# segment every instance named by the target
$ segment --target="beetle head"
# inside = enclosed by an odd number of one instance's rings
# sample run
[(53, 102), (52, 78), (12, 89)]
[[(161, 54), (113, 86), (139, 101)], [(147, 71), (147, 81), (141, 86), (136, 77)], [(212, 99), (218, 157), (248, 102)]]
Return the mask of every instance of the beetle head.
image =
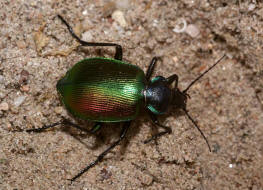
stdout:
[(178, 89), (180, 88), (175, 87), (173, 91), (173, 100), (172, 105), (177, 109), (186, 109), (187, 101), (187, 100), (190, 96), (186, 93), (183, 92)]

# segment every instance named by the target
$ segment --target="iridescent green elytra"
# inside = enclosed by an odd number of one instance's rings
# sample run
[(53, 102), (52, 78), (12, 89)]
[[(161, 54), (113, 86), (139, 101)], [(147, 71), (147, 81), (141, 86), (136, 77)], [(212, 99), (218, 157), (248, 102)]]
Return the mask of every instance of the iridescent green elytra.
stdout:
[(108, 122), (116, 122), (133, 120), (137, 117), (144, 100), (143, 91), (145, 88), (146, 81), (144, 72), (137, 66), (113, 59), (97, 57), (98, 58), (91, 58), (85, 59), (75, 64), (57, 84), (57, 89), (65, 106), (70, 113), (79, 118), (93, 121)]

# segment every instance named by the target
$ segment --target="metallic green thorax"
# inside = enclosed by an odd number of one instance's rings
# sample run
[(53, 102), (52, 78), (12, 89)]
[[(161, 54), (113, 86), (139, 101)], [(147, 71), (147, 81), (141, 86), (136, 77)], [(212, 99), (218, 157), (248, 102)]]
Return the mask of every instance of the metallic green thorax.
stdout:
[(79, 118), (93, 121), (110, 122), (115, 122), (126, 121), (135, 119), (138, 114), (140, 109), (144, 102), (143, 90), (144, 90), (146, 81), (144, 73), (139, 67), (118, 60), (106, 58), (89, 58), (81, 61), (74, 65), (57, 84), (57, 89), (61, 97), (62, 101), (70, 113)]

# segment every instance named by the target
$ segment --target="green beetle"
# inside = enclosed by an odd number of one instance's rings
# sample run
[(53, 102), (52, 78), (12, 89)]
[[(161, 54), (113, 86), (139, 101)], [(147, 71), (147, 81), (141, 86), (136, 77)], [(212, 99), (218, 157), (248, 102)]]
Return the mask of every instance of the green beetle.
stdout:
[[(182, 109), (202, 135), (211, 151), (210, 145), (202, 132), (195, 122), (188, 113), (186, 106), (188, 96), (187, 92), (190, 87), (224, 58), (225, 55), (191, 83), (185, 90), (181, 91), (177, 88), (178, 80), (178, 76), (174, 74), (167, 78), (160, 76), (150, 79), (157, 61), (157, 57), (153, 58), (145, 75), (141, 68), (131, 64), (122, 61), (122, 46), (112, 43), (94, 43), (81, 40), (74, 32), (68, 23), (64, 20), (62, 16), (58, 15), (61, 20), (67, 27), (72, 36), (83, 46), (112, 46), (116, 48), (116, 51), (114, 59), (98, 57), (94, 58), (88, 58), (81, 61), (74, 65), (66, 74), (63, 78), (59, 80), (56, 86), (62, 101), (68, 111), (77, 118), (96, 122), (91, 132), (98, 130), (104, 122), (124, 122), (120, 138), (98, 156), (96, 160), (90, 164), (70, 180), (75, 180), (92, 167), (99, 163), (107, 153), (120, 143), (125, 136), (132, 120), (136, 119), (142, 109), (145, 108), (147, 109), (151, 119), (155, 125), (165, 130), (153, 136), (144, 142), (147, 143), (163, 135), (171, 132), (171, 128), (160, 124), (156, 116), (166, 113), (169, 107), (174, 107), (178, 109)], [(40, 132), (48, 128), (54, 127), (61, 124), (69, 124), (73, 127), (86, 131), (88, 131), (71, 122), (66, 120), (61, 121), (41, 128), (26, 130), (29, 132)]]

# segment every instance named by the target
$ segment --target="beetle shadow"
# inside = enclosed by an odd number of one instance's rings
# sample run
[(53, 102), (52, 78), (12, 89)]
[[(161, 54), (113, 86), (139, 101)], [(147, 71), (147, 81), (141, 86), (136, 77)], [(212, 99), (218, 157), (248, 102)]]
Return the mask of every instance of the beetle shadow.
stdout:
[[(120, 136), (122, 129), (123, 122), (119, 123), (103, 123), (100, 129), (94, 133), (87, 133), (87, 131), (82, 131), (75, 128), (69, 127), (69, 123), (65, 125), (60, 129), (78, 141), (87, 148), (91, 150), (95, 150), (106, 144), (109, 148)], [(148, 127), (150, 127), (150, 133), (145, 136), (144, 138), (139, 140), (142, 145), (144, 145), (144, 141), (151, 137), (151, 135), (157, 134), (159, 132), (163, 130), (158, 127), (155, 127), (153, 123), (150, 118), (146, 112), (142, 112), (139, 118), (133, 121), (132, 122), (130, 127), (125, 137), (120, 144), (120, 150), (116, 154), (124, 155), (132, 139), (141, 131), (141, 127), (143, 123), (147, 123)], [(166, 125), (165, 122), (167, 116), (171, 116), (178, 117), (185, 115), (181, 110), (175, 109), (171, 109), (169, 114), (162, 115), (158, 118), (161, 124)], [(75, 118), (74, 120), (77, 125), (87, 130), (92, 130), (90, 129), (94, 126), (94, 122), (79, 120)], [(90, 138), (91, 136), (95, 137), (95, 141), (91, 143), (87, 143), (86, 138)], [(173, 131), (176, 126), (169, 126)], [(155, 140), (155, 144), (157, 144), (158, 140), (157, 138), (157, 142)], [(168, 133), (164, 136), (169, 135)], [(165, 137), (160, 137), (163, 138)]]
[[(109, 146), (115, 142), (120, 136), (124, 122), (119, 122), (115, 123), (103, 123), (100, 129), (94, 133), (87, 133), (87, 131), (83, 131), (69, 126), (71, 124), (66, 124), (61, 127), (61, 130), (71, 136), (87, 148), (91, 150), (95, 150), (102, 146), (106, 144)], [(150, 119), (149, 115), (144, 111), (142, 111), (137, 119), (132, 121), (129, 129), (127, 133), (125, 138), (121, 141), (120, 146), (120, 150), (118, 154), (124, 155), (128, 146), (133, 138), (141, 131), (141, 126), (145, 123), (150, 126), (151, 130), (151, 134), (148, 135), (138, 141), (143, 145), (145, 140), (150, 137), (150, 135), (158, 132), (157, 128), (153, 126), (153, 124)], [(91, 130), (95, 123), (93, 122), (82, 120), (72, 117), (75, 124), (82, 128), (86, 130)], [(90, 143), (85, 139), (92, 137), (96, 140)]]
[[(96, 150), (97, 149), (103, 145), (107, 144), (109, 146), (115, 142), (120, 136), (122, 129), (123, 122), (120, 122), (116, 123), (103, 123), (100, 129), (94, 133), (88, 133), (87, 131), (83, 131), (72, 127), (70, 127), (70, 124), (66, 124), (61, 127), (61, 130), (71, 136), (78, 141), (87, 148), (92, 150)], [(129, 144), (131, 138), (137, 134), (138, 134), (140, 126), (143, 123), (138, 120), (134, 121), (133, 121), (125, 137), (120, 144), (121, 148), (121, 154), (124, 154), (126, 148)], [(95, 123), (93, 122), (86, 121), (75, 119), (74, 118), (74, 123), (80, 127), (86, 130), (91, 130)], [(90, 138), (91, 136), (95, 137), (95, 141), (91, 143), (88, 142), (84, 139)]]
[[(89, 47), (84, 47), (80, 45), (78, 48), (78, 52), (81, 52), (85, 54), (85, 58), (90, 56), (91, 55), (95, 55), (95, 57), (101, 57), (110, 58), (114, 59), (115, 51), (115, 49), (114, 48), (102, 47), (97, 48), (93, 49), (92, 49)], [(131, 61), (124, 58), (121, 60), (127, 63), (131, 63)]]
[[(130, 144), (131, 143), (131, 139), (133, 139), (136, 135), (140, 133), (142, 125), (144, 124), (142, 123), (148, 122), (148, 120), (147, 116), (143, 116), (145, 115), (141, 116), (137, 119), (133, 121), (132, 121), (129, 131), (128, 130), (127, 135), (126, 137), (121, 144), (120, 153), (122, 155), (124, 155), (126, 152), (127, 148)], [(145, 144), (142, 142), (146, 139), (140, 139), (140, 143), (143, 144)]]
[(107, 57), (115, 59), (114, 58), (115, 48), (101, 47), (96, 48), (84, 47), (80, 45), (78, 48), (78, 52), (82, 52), (86, 55), (88, 56), (89, 55), (95, 55), (97, 57), (105, 57), (106, 54), (107, 56)]
[[(64, 124), (61, 129), (62, 131), (66, 133), (72, 137), (87, 148), (93, 150), (95, 150), (105, 143), (105, 137), (104, 133), (102, 133), (104, 126), (103, 126), (97, 131), (95, 133), (89, 132), (87, 132), (91, 130), (95, 123), (87, 121), (77, 120), (79, 119), (74, 118), (73, 120), (76, 125), (83, 129), (84, 130), (77, 129), (73, 127), (72, 128), (70, 124)], [(90, 140), (93, 142), (88, 141), (87, 138), (94, 138), (95, 140), (96, 141)]]

